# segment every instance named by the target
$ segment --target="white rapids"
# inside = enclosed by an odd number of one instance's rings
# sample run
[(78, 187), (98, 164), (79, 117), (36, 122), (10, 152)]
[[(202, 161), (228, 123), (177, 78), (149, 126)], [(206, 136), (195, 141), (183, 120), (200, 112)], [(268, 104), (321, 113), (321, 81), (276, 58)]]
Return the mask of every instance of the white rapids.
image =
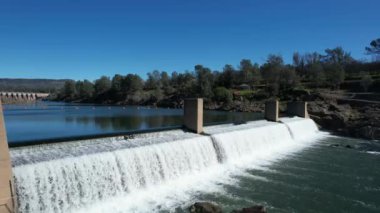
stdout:
[(312, 120), (294, 117), (281, 119), (280, 123), (257, 121), (239, 125), (222, 125), (206, 127), (204, 135), (198, 135), (178, 130), (137, 135), (131, 138), (117, 137), (66, 143), (16, 148), (11, 149), (16, 192), (19, 212), (150, 212), (165, 209), (172, 209), (181, 203), (191, 199), (191, 192), (197, 191), (218, 190), (217, 184), (212, 181), (228, 180), (228, 175), (238, 168), (242, 168), (272, 161), (298, 150), (316, 140), (318, 129)]

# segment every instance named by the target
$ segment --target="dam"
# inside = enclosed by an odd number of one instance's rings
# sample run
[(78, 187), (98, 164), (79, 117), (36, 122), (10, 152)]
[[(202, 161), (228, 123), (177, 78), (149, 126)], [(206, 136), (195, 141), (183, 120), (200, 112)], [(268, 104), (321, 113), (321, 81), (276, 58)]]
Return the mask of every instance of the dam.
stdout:
[(177, 130), (137, 135), (133, 139), (112, 138), (29, 147), (11, 149), (15, 187), (18, 203), (19, 212), (69, 212), (85, 208), (90, 205), (105, 202), (111, 198), (116, 198), (136, 194), (141, 190), (153, 188), (190, 177), (225, 164), (232, 164), (253, 158), (264, 158), (268, 155), (276, 155), (300, 143), (307, 143), (301, 139), (310, 139), (316, 135), (318, 130), (313, 121), (309, 119), (299, 118), (283, 118), (281, 123), (275, 123), (264, 121), (259, 121), (236, 126), (230, 125), (223, 125), (208, 127), (203, 131), (211, 136), (205, 136)]
[[(9, 152), (12, 166), (11, 191), (10, 195), (13, 199), (13, 204), (9, 206), (8, 211), (21, 212), (69, 212), (86, 211), (90, 208), (102, 204), (106, 206), (114, 201), (125, 197), (137, 195), (147, 190), (152, 190), (178, 182), (187, 182), (189, 178), (201, 175), (207, 175), (209, 170), (223, 171), (224, 167), (277, 156), (306, 145), (320, 136), (318, 128), (312, 120), (307, 117), (305, 111), (299, 109), (306, 105), (300, 102), (291, 112), (295, 114), (300, 113), (300, 117), (292, 117), (278, 118), (278, 102), (267, 103), (271, 109), (266, 110), (266, 117), (278, 122), (263, 120), (249, 122), (237, 125), (233, 124), (226, 124), (203, 127), (202, 99), (189, 100), (184, 113), (186, 129), (180, 129), (148, 133), (102, 138), (11, 148)], [(131, 211), (127, 205), (125, 213)]]

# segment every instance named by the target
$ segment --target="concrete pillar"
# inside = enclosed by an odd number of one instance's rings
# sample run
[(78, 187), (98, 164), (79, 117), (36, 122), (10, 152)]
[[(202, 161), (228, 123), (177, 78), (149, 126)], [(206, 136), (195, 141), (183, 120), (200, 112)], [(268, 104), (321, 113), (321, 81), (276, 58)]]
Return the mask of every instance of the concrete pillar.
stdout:
[(199, 98), (195, 98), (193, 99), (186, 99), (184, 102), (184, 126), (189, 130), (199, 134), (203, 132), (203, 99)]
[(279, 122), (279, 102), (276, 100), (272, 100), (274, 101), (267, 101), (265, 104), (265, 119), (269, 121)]
[(292, 116), (296, 116), (304, 118), (309, 118), (309, 116), (307, 110), (307, 102), (299, 101), (295, 101), (297, 102), (289, 102), (287, 105), (287, 114)]
[(0, 213), (4, 213), (15, 212), (14, 194), (12, 176), (12, 170), (10, 157), (7, 140), (4, 122), (2, 107), (1, 100), (0, 102)]

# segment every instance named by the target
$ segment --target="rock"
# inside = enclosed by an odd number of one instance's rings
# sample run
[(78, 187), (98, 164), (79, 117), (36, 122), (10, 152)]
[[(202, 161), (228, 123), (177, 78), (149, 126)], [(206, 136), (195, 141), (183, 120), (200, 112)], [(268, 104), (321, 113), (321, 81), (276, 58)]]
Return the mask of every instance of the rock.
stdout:
[(222, 211), (220, 207), (215, 204), (208, 202), (196, 202), (196, 203), (189, 207), (189, 212), (192, 213), (222, 213)]
[(352, 149), (354, 148), (350, 145), (346, 145), (345, 148)]
[(235, 210), (231, 213), (265, 213), (267, 212), (265, 207), (264, 206), (256, 205), (248, 208), (244, 208), (240, 210)]
[(380, 139), (380, 127), (369, 126), (365, 126), (361, 128), (358, 131), (359, 136), (369, 139)]

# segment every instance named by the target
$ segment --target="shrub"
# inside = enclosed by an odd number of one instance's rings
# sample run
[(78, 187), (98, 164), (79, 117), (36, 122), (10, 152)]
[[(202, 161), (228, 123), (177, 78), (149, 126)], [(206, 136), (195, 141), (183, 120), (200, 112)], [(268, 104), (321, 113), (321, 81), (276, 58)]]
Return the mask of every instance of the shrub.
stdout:
[(219, 102), (230, 103), (232, 102), (233, 98), (232, 92), (224, 87), (218, 87), (214, 89), (214, 99)]

